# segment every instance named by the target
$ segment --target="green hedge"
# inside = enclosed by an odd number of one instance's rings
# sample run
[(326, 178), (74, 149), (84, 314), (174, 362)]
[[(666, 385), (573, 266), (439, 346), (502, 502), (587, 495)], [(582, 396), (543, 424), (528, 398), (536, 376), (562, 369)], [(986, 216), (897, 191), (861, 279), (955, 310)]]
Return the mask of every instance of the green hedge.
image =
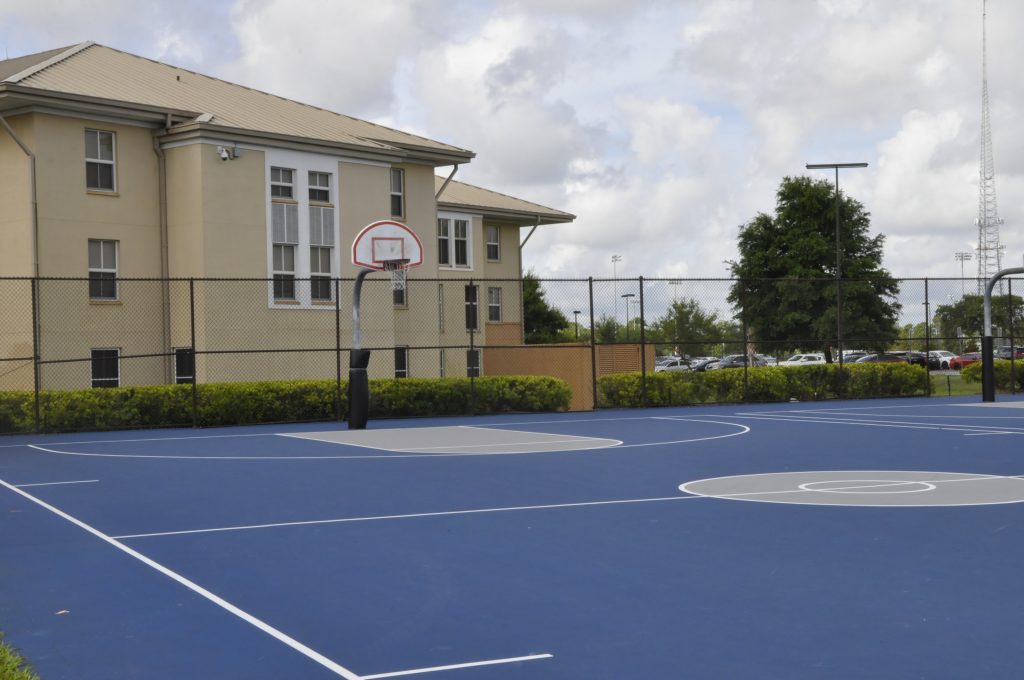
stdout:
[[(994, 369), (995, 385), (997, 390), (1010, 391), (1011, 385), (1011, 380), (1015, 378), (1015, 391), (1024, 391), (1024, 361), (994, 360)], [(982, 367), (981, 361), (964, 367), (961, 372), (962, 379), (968, 383), (981, 383)]]
[[(747, 373), (746, 401), (758, 402), (787, 401), (793, 399), (804, 401), (820, 399), (906, 396), (923, 395), (927, 389), (927, 376), (924, 367), (894, 363), (880, 364), (846, 365), (841, 372), (838, 365), (750, 368)], [(744, 401), (744, 371), (737, 369), (724, 369), (704, 372), (663, 372), (647, 374), (647, 406), (661, 406)], [(641, 373), (603, 375), (598, 381), (598, 406), (603, 407), (638, 407), (643, 404)]]
[[(454, 415), (476, 412), (552, 411), (569, 409), (572, 389), (565, 381), (550, 377), (528, 376), (487, 376), (470, 380), (466, 378), (416, 379), (376, 379), (370, 381), (370, 417)], [(41, 391), (40, 412), (43, 428), (47, 432), (192, 425), (192, 390), (189, 384), (68, 391)], [(334, 419), (339, 411), (337, 385), (334, 380), (204, 384), (198, 386), (196, 410), (199, 426), (218, 426), (272, 422), (327, 420)], [(0, 433), (34, 431), (34, 392), (7, 392), (0, 394)], [(347, 382), (342, 382), (340, 413), (348, 413)]]

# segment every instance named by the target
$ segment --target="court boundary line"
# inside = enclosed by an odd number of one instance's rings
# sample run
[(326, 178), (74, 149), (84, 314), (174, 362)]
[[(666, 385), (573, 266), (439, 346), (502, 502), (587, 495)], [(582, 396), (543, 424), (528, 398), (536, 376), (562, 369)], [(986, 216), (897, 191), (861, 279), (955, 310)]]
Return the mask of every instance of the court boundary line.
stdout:
[(903, 422), (859, 420), (854, 416), (843, 418), (827, 416), (817, 416), (807, 413), (799, 415), (735, 414), (729, 417), (744, 419), (764, 420), (778, 422), (796, 422), (838, 425), (853, 425), (877, 427), (885, 427), (897, 429), (913, 429), (943, 431), (982, 434), (1024, 434), (1024, 428), (1010, 428), (1003, 426), (965, 425), (918, 424)]
[(24, 488), (42, 486), (48, 486), (65, 485), (89, 483), (98, 483), (100, 480), (95, 479), (89, 480), (80, 480), (66, 481), (52, 482), (38, 483), (16, 484), (12, 485), (20, 488)]
[(520, 662), (554, 658), (550, 653), (523, 656), (464, 663), (407, 670), (391, 672), (362, 676), (362, 680), (381, 680), (381, 679), (449, 670), (455, 670), (467, 668)]
[(309, 647), (178, 573), (135, 550), (86, 523), (1, 479), (0, 485), (8, 489), (83, 530), (176, 582), (308, 658), (347, 680), (363, 680), (360, 676)]

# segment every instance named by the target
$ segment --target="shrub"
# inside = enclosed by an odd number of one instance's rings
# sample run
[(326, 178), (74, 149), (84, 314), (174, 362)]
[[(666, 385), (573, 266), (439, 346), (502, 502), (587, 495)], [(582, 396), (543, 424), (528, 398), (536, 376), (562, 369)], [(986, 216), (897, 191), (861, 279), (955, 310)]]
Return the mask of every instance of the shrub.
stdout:
[[(1015, 381), (1015, 390), (1024, 391), (1024, 361), (994, 360), (994, 370), (995, 386), (997, 390), (1010, 391), (1011, 383)], [(962, 379), (968, 383), (980, 383), (982, 379), (982, 365), (980, 361), (964, 367), (961, 372)]]
[[(923, 367), (906, 364), (865, 364), (844, 366), (842, 371), (835, 364), (791, 367), (753, 367), (748, 369), (744, 388), (744, 372), (735, 368), (702, 372), (662, 372), (647, 374), (647, 406), (661, 406), (750, 401), (762, 402), (818, 399), (908, 396), (926, 393), (927, 376)], [(598, 380), (598, 407), (638, 407), (643, 405), (643, 386), (641, 373), (622, 373), (603, 376)]]
[[(403, 416), (452, 415), (474, 412), (549, 411), (569, 409), (572, 388), (565, 381), (549, 377), (527, 376), (488, 376), (470, 380), (465, 378), (419, 379), (376, 379), (370, 381), (370, 416), (376, 418)], [(40, 392), (40, 412), (43, 431), (64, 431), (193, 425), (192, 385), (161, 385), (155, 386)], [(337, 382), (331, 380), (203, 384), (196, 388), (196, 417), (199, 426), (220, 426), (272, 422), (329, 420), (348, 412), (347, 382), (342, 383), (339, 403)], [(0, 392), (0, 433), (34, 431), (34, 392)]]

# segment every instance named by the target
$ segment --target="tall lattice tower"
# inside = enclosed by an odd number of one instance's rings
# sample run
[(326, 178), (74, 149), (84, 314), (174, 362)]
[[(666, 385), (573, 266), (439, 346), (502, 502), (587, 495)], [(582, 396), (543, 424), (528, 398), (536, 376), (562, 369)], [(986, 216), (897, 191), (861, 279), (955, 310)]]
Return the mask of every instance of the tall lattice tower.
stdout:
[(999, 226), (1003, 221), (998, 216), (995, 185), (995, 177), (987, 75), (987, 39), (986, 30), (987, 0), (983, 0), (982, 27), (982, 126), (981, 131), (979, 203), (977, 224), (978, 228), (977, 256), (978, 270), (978, 293), (983, 295), (986, 282), (1001, 269), (1002, 247), (999, 242)]

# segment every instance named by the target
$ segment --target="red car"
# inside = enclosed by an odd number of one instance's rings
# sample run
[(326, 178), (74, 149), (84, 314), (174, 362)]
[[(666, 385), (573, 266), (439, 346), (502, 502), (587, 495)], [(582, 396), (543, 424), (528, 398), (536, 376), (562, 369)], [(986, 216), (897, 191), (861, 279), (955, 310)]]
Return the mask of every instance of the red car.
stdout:
[(981, 354), (978, 352), (970, 352), (960, 356), (954, 357), (949, 360), (949, 368), (953, 370), (959, 370), (968, 365), (981, 361)]

